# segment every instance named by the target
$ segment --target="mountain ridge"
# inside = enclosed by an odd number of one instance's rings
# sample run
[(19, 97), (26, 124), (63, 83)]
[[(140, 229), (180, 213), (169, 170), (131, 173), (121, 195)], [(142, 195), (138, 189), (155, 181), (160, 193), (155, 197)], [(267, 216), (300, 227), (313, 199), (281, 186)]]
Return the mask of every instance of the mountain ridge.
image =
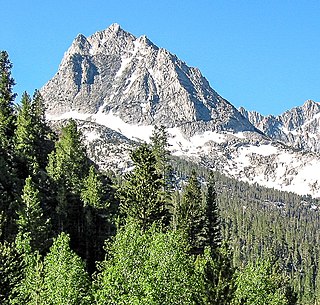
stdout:
[[(211, 128), (220, 129), (232, 129), (237, 128), (242, 130), (256, 131), (249, 121), (243, 118), (234, 106), (217, 94), (210, 86), (208, 82), (197, 68), (191, 68), (168, 51), (156, 46), (145, 36), (136, 37), (121, 29), (119, 25), (114, 24), (105, 30), (98, 32), (87, 38), (82, 35), (78, 35), (65, 55), (60, 65), (58, 73), (45, 86), (42, 90), (45, 100), (51, 99), (56, 102), (47, 104), (47, 113), (57, 115), (70, 110), (74, 110), (94, 114), (100, 111), (106, 113), (112, 111), (128, 123), (137, 123), (142, 125), (155, 124), (161, 124), (167, 127), (172, 127), (187, 123), (206, 122)], [(224, 111), (226, 120), (219, 122), (221, 111)], [(128, 105), (137, 115), (133, 116), (131, 110), (128, 114)], [(84, 108), (84, 98), (87, 102), (88, 107)], [(56, 90), (57, 86), (62, 90)], [(94, 95), (97, 91), (100, 95)], [(108, 61), (108, 65), (103, 64)]]
[[(257, 128), (263, 117), (257, 113), (252, 114), (243, 110), (238, 111), (235, 107), (216, 92), (197, 68), (189, 67), (175, 55), (164, 49), (157, 47), (145, 36), (137, 37), (121, 29), (120, 25), (114, 24), (105, 30), (96, 33), (88, 37), (79, 34), (65, 54), (56, 74), (41, 90), (47, 108), (46, 117), (53, 124), (71, 118), (78, 120), (79, 128), (83, 130), (90, 157), (104, 170), (117, 166), (117, 162), (125, 167), (120, 161), (128, 156), (128, 147), (134, 143), (148, 141), (155, 125), (163, 125), (167, 128), (171, 150), (173, 154), (196, 162), (240, 180), (303, 194), (309, 194), (320, 198), (320, 174), (311, 171), (313, 167), (320, 166), (320, 157), (316, 154), (309, 154), (285, 141)], [(122, 135), (123, 158), (116, 146), (112, 143), (114, 139), (110, 130)], [(102, 161), (101, 157), (108, 147), (119, 153)], [(90, 126), (89, 134), (84, 125)]]
[(247, 111), (241, 107), (239, 109), (240, 113), (248, 119), (254, 126), (273, 139), (281, 141), (295, 148), (318, 153), (320, 152), (320, 136), (319, 132), (320, 128), (320, 104), (312, 100), (307, 100), (302, 106), (298, 106), (284, 112), (284, 113), (277, 116), (270, 115), (264, 116), (254, 111)]

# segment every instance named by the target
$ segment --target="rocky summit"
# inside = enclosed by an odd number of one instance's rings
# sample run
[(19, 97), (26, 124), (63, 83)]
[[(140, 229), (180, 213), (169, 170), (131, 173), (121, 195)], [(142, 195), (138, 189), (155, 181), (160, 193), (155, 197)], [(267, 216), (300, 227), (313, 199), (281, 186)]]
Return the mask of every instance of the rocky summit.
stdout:
[(185, 132), (192, 134), (202, 129), (241, 131), (254, 131), (255, 129), (250, 122), (241, 115), (233, 106), (214, 91), (198, 69), (189, 67), (175, 56), (164, 49), (158, 48), (145, 36), (137, 38), (131, 34), (121, 29), (119, 25), (113, 24), (107, 29), (97, 33), (87, 38), (82, 35), (78, 35), (65, 55), (57, 73), (42, 89), (42, 94), (47, 102), (47, 114), (55, 117), (70, 112), (76, 112), (80, 114), (112, 114), (120, 118), (126, 123), (144, 125), (156, 124), (171, 127), (183, 125), (190, 125), (190, 129), (185, 128)]
[(254, 126), (273, 139), (281, 141), (295, 148), (318, 153), (320, 152), (320, 104), (311, 100), (308, 100), (301, 106), (293, 108), (278, 116), (264, 116), (254, 111), (250, 112), (241, 107), (239, 110)]
[(155, 125), (164, 125), (168, 130), (172, 153), (183, 158), (192, 160), (241, 180), (289, 191), (320, 197), (320, 173), (314, 171), (314, 167), (320, 167), (320, 157), (314, 152), (318, 152), (317, 131), (319, 104), (309, 101), (303, 106), (287, 112), (280, 117), (265, 117), (255, 112), (249, 112), (242, 108), (240, 111), (217, 93), (197, 68), (190, 67), (176, 56), (152, 43), (146, 36), (137, 37), (125, 31), (117, 23), (104, 30), (96, 33), (89, 37), (78, 35), (64, 56), (56, 74), (41, 90), (47, 108), (46, 117), (54, 125), (62, 124), (69, 118), (76, 119), (84, 135), (89, 155), (102, 169), (116, 168), (123, 170), (129, 166), (128, 149), (140, 141), (148, 141)]

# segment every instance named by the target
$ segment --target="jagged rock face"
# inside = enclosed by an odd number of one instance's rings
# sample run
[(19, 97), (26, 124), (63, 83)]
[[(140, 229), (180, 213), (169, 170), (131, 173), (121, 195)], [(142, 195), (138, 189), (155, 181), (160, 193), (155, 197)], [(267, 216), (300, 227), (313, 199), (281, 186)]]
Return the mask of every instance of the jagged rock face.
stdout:
[(320, 104), (310, 100), (308, 100), (302, 106), (293, 108), (278, 116), (263, 116), (256, 112), (249, 112), (242, 108), (238, 109), (254, 126), (273, 139), (281, 141), (295, 148), (315, 152), (320, 152)]
[(137, 38), (121, 29), (118, 24), (114, 24), (104, 31), (98, 32), (87, 38), (82, 35), (78, 35), (65, 55), (57, 73), (44, 87), (41, 91), (47, 106), (47, 115), (56, 117), (67, 112), (72, 112), (91, 114), (111, 112), (127, 123), (143, 125), (161, 125), (171, 127), (183, 125), (187, 136), (208, 129), (216, 130), (255, 131), (255, 129), (233, 106), (214, 91), (198, 69), (189, 67), (175, 56), (164, 49), (158, 48), (145, 36)]
[(156, 46), (144, 36), (137, 38), (121, 29), (118, 25), (114, 24), (104, 31), (99, 32), (87, 38), (81, 35), (76, 38), (62, 60), (58, 72), (41, 90), (47, 109), (46, 116), (53, 126), (64, 124), (69, 117), (75, 119), (84, 136), (89, 157), (103, 170), (116, 169), (122, 171), (131, 166), (129, 155), (129, 150), (141, 141), (148, 141), (154, 126), (162, 124), (167, 127), (172, 154), (195, 161), (235, 178), (283, 190), (320, 197), (320, 172), (313, 170), (320, 167), (320, 157), (316, 154), (297, 151), (278, 141), (300, 148), (309, 147), (316, 151), (320, 151), (318, 129), (320, 117), (319, 104), (309, 101), (304, 106), (293, 109), (278, 117), (271, 116), (265, 117), (256, 112), (249, 112), (242, 108), (240, 112), (213, 90), (198, 69), (192, 68), (167, 51)]

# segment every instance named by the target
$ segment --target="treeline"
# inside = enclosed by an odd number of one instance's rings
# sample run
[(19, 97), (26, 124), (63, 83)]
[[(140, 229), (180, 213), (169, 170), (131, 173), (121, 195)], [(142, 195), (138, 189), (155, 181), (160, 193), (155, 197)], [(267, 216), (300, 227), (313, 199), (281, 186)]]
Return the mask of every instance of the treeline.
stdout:
[(5, 51), (0, 52), (0, 290), (0, 304), (297, 304), (297, 296), (304, 305), (316, 302), (318, 260), (316, 211), (293, 195), (264, 189), (258, 190), (203, 169), (195, 168), (184, 162), (173, 162), (169, 152), (165, 128), (156, 128), (149, 144), (142, 144), (130, 153), (134, 169), (121, 177), (109, 176), (100, 172), (87, 157), (81, 134), (72, 120), (57, 134), (53, 133), (45, 121), (43, 100), (37, 91), (32, 98), (25, 92), (19, 106), (14, 105), (12, 66)]

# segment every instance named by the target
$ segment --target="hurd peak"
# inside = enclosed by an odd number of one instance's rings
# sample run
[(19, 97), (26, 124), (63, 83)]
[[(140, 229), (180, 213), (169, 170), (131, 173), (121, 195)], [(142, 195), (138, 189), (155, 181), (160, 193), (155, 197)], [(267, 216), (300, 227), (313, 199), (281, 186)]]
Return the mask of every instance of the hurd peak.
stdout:
[(211, 130), (255, 131), (254, 127), (233, 106), (214, 91), (198, 69), (190, 67), (169, 52), (158, 48), (144, 35), (137, 37), (121, 29), (116, 22), (103, 31), (97, 32), (89, 37), (78, 36), (66, 54), (57, 74), (42, 88), (42, 93), (47, 104), (47, 113), (56, 117), (65, 113), (75, 113), (90, 114), (95, 121), (111, 112), (125, 122), (129, 124), (151, 125), (160, 124), (169, 127), (183, 126), (184, 134), (191, 134), (207, 128)]
[(119, 32), (117, 31), (121, 30), (121, 28), (119, 24), (118, 23), (114, 23), (112, 24), (107, 28), (110, 30), (114, 32)]

